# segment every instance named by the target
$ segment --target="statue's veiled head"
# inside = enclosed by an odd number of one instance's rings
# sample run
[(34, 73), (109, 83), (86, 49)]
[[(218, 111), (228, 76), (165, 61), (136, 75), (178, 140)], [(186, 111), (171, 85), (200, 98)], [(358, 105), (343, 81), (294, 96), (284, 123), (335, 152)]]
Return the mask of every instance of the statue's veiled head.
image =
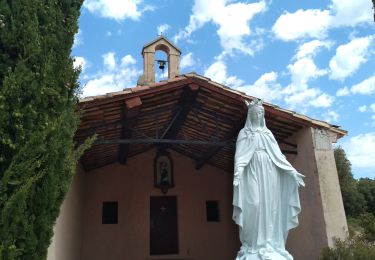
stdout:
[(253, 130), (258, 129), (264, 129), (265, 127), (264, 109), (262, 100), (258, 99), (254, 99), (252, 102), (245, 101), (248, 108), (248, 113), (246, 122), (245, 127)]

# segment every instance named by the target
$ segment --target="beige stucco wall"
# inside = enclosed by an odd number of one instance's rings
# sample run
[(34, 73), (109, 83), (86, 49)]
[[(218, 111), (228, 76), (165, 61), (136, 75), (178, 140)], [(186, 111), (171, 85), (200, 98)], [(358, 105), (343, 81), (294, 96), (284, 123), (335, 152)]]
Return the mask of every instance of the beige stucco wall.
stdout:
[(339, 181), (335, 161), (334, 155), (331, 144), (331, 137), (329, 132), (322, 130), (313, 129), (312, 131), (315, 156), (317, 163), (317, 170), (319, 177), (320, 190), (321, 192), (325, 223), (326, 223), (326, 231), (329, 247), (334, 246), (334, 237), (342, 239), (346, 238), (348, 234), (348, 230)]
[(299, 218), (300, 224), (297, 228), (291, 231), (287, 243), (287, 247), (296, 259), (317, 259), (322, 248), (331, 245), (332, 237), (337, 237), (344, 238), (347, 227), (338, 180), (337, 172), (330, 140), (326, 140), (325, 147), (328, 148), (323, 151), (317, 147), (313, 128), (304, 128), (295, 134), (290, 141), (298, 144), (298, 155), (291, 155), (287, 157), (297, 170), (306, 176), (305, 179), (306, 187), (300, 189), (300, 196), (302, 211)]
[(77, 172), (75, 176), (63, 203), (60, 209), (60, 214), (56, 222), (54, 229), (54, 236), (51, 244), (48, 250), (47, 260), (78, 260), (82, 258), (80, 257), (82, 242), (82, 231), (83, 227), (82, 216), (85, 172), (80, 163), (77, 167)]
[[(87, 173), (86, 179), (84, 226), (82, 259), (111, 259), (115, 260), (120, 259), (138, 260), (143, 259), (164, 259), (149, 255), (149, 235), (150, 231), (149, 220), (150, 216), (149, 207), (150, 196), (162, 196), (161, 191), (153, 187), (153, 162), (156, 152), (153, 150), (129, 159), (126, 166), (116, 163)], [(179, 259), (208, 259), (223, 260), (234, 259), (239, 246), (238, 233), (237, 228), (231, 219), (232, 213), (232, 175), (221, 170), (207, 165), (199, 171), (195, 171), (193, 160), (172, 151), (171, 155), (173, 159), (175, 187), (169, 190), (167, 195), (177, 195), (179, 254)], [(119, 201), (118, 225), (101, 225), (101, 219), (102, 201)], [(219, 200), (220, 222), (206, 222), (206, 200)]]

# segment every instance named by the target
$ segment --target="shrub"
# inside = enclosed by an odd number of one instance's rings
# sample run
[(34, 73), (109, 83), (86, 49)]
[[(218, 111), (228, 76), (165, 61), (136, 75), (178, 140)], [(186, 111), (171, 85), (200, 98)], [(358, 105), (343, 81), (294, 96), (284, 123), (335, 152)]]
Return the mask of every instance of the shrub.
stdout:
[(370, 242), (360, 238), (359, 236), (354, 238), (349, 238), (343, 241), (339, 239), (335, 240), (335, 247), (331, 248), (327, 247), (322, 250), (320, 257), (321, 260), (371, 260), (375, 259), (375, 246), (374, 242)]

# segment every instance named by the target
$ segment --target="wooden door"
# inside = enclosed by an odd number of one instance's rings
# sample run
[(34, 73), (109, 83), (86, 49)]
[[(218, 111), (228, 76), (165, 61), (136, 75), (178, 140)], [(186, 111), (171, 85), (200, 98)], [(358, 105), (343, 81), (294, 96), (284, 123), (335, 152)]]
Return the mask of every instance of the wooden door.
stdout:
[(174, 254), (178, 254), (178, 243), (177, 220), (177, 200), (175, 196), (156, 196), (150, 198), (150, 255)]

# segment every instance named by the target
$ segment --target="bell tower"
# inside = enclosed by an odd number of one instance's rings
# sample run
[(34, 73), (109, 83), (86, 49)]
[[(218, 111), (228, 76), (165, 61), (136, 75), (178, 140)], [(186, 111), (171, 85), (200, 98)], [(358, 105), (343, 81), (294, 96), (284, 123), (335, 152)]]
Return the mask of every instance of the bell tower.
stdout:
[(161, 66), (166, 62), (168, 63), (168, 79), (173, 78), (179, 75), (179, 64), (181, 53), (179, 49), (166, 38), (161, 35), (159, 37), (147, 44), (143, 46), (142, 50), (143, 62), (143, 69), (144, 69), (143, 73), (138, 80), (137, 85), (147, 85), (155, 82), (155, 70), (154, 66), (155, 62), (155, 51), (162, 51), (166, 53), (167, 57), (167, 61), (158, 61)]

